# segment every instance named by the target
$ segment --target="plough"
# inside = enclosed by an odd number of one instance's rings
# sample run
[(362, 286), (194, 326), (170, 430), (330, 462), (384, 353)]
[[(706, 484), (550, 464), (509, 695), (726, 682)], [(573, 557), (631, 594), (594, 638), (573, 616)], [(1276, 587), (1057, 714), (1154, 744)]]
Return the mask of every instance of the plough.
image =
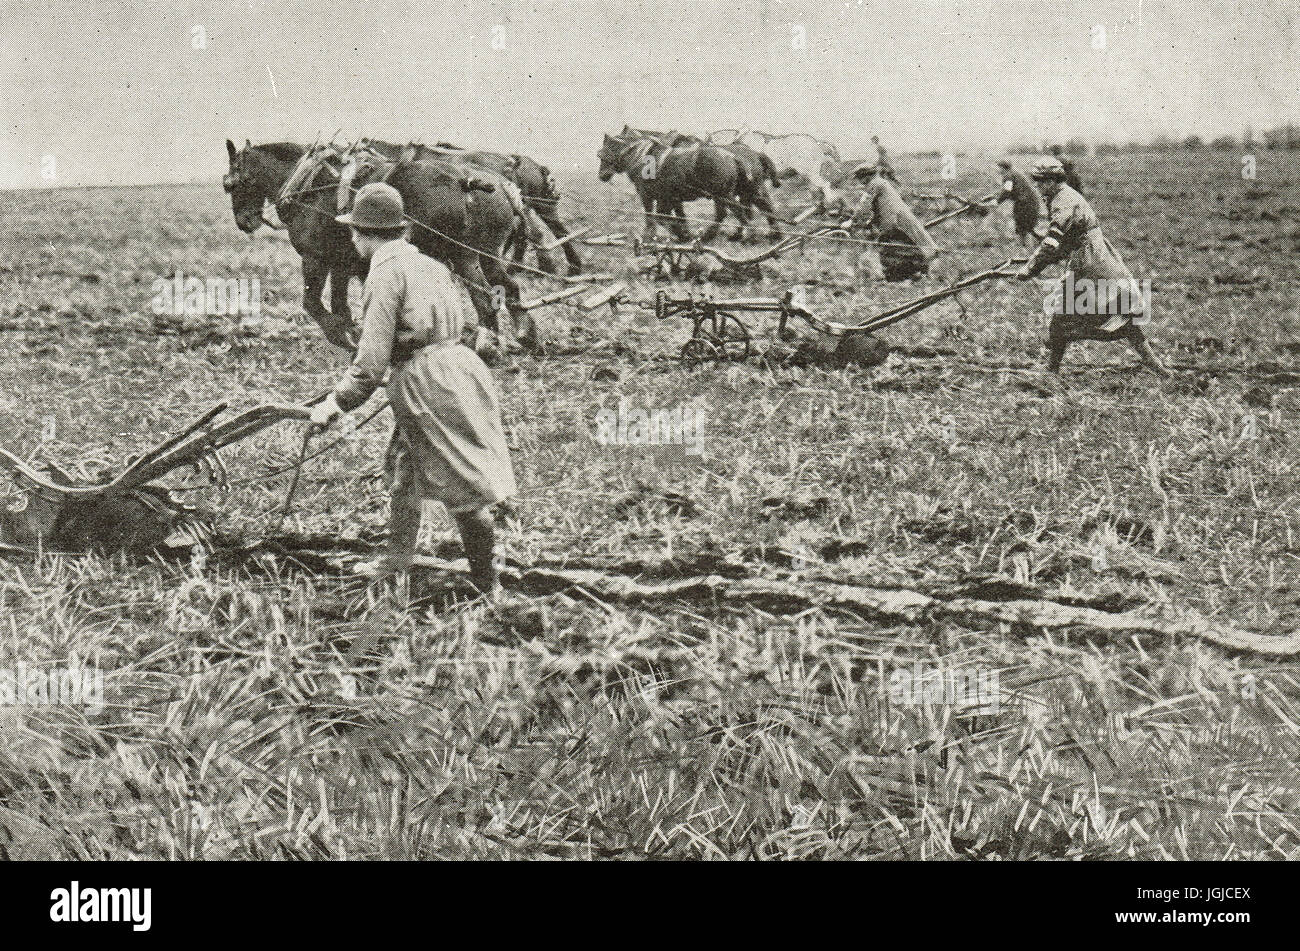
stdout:
[(655, 262), (649, 269), (657, 276), (665, 276), (682, 271), (687, 263), (702, 254), (711, 257), (730, 270), (740, 272), (756, 270), (761, 262), (779, 257), (782, 253), (800, 249), (808, 241), (820, 238), (849, 238), (847, 223), (819, 227), (806, 233), (788, 235), (757, 254), (735, 257), (717, 248), (706, 244), (700, 239), (690, 242), (661, 243), (657, 242), (643, 242), (637, 238), (632, 239), (633, 255), (652, 254), (656, 256)]
[(681, 360), (688, 365), (697, 365), (706, 361), (743, 360), (752, 352), (752, 333), (739, 315), (745, 313), (770, 313), (778, 316), (777, 336), (785, 337), (791, 318), (799, 318), (822, 334), (839, 338), (871, 334), (984, 282), (1013, 276), (1015, 267), (1025, 263), (1025, 258), (1009, 258), (999, 264), (957, 281), (945, 287), (894, 305), (856, 324), (844, 324), (819, 317), (806, 306), (801, 287), (790, 288), (780, 298), (748, 298), (716, 300), (708, 296), (688, 295), (671, 298), (665, 290), (658, 292), (655, 299), (655, 315), (660, 320), (678, 316), (692, 322), (692, 336), (681, 349)]
[(922, 199), (940, 201), (945, 204), (950, 200), (958, 202), (958, 206), (943, 212), (923, 224), (927, 229), (942, 222), (973, 211), (981, 211), (985, 213), (996, 206), (998, 194), (997, 192), (972, 200), (948, 191), (943, 196), (923, 195), (913, 192), (914, 197)]
[(101, 542), (107, 544), (136, 544), (163, 533), (191, 510), (174, 501), (166, 488), (151, 483), (180, 468), (208, 466), (220, 483), (225, 481), (218, 450), (284, 421), (310, 419), (310, 405), (266, 405), (250, 409), (214, 425), (215, 421), (228, 407), (223, 403), (213, 408), (179, 432), (130, 461), (120, 474), (91, 484), (80, 483), (54, 465), (33, 466), (0, 447), (0, 467), (24, 492), (27, 504), (20, 512), (0, 511), (0, 540), (25, 545), (40, 542), (55, 548), (77, 548)]
[[(628, 246), (635, 256), (654, 255), (654, 262), (645, 269), (659, 279), (685, 272), (691, 263), (706, 255), (730, 271), (754, 273), (761, 262), (776, 258), (786, 252), (800, 250), (808, 241), (851, 239), (852, 218), (848, 218), (820, 226), (806, 232), (787, 234), (768, 248), (751, 255), (732, 256), (698, 238), (692, 241), (669, 241), (647, 240), (619, 233), (582, 239), (586, 245), (611, 247)], [(960, 203), (958, 207), (941, 213), (922, 224), (926, 229), (969, 212), (990, 208), (997, 197), (995, 193), (973, 200), (951, 193), (940, 196), (916, 195), (927, 199), (954, 200)], [(816, 206), (808, 206), (787, 223), (801, 223), (816, 212)], [(855, 242), (865, 246), (894, 247), (896, 242), (861, 239)]]

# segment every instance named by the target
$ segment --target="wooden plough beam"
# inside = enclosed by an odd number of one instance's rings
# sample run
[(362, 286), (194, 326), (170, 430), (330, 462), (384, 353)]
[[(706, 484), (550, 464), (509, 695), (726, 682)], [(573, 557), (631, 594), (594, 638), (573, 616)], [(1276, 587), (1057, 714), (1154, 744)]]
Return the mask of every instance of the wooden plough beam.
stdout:
[(952, 193), (948, 193), (942, 198), (955, 200), (960, 203), (958, 207), (941, 213), (928, 221), (924, 222), (924, 227), (928, 229), (942, 222), (979, 209), (988, 209), (996, 206), (997, 192), (973, 200)]

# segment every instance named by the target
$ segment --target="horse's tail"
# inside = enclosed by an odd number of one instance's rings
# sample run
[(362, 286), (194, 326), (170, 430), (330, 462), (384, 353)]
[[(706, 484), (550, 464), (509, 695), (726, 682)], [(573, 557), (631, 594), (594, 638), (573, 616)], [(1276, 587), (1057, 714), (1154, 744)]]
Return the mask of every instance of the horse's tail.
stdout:
[(508, 199), (514, 215), (514, 226), (512, 230), (516, 241), (534, 243), (536, 237), (522, 191), (515, 182), (503, 177), (499, 182), (501, 189)]
[(518, 185), (514, 182), (504, 178), (501, 183), (502, 188), (509, 200), (512, 208), (517, 218), (523, 221), (526, 217), (525, 203), (522, 192)]
[(555, 178), (549, 167), (534, 162), (541, 178), (542, 197), (548, 199), (558, 199), (558, 186)]
[(765, 177), (769, 180), (774, 188), (780, 188), (780, 181), (775, 163), (766, 153), (760, 152), (759, 155)]
[(734, 164), (736, 176), (735, 194), (745, 200), (754, 193), (756, 185), (761, 184), (761, 177), (758, 183), (751, 178), (749, 165), (742, 157), (731, 152), (727, 152)]

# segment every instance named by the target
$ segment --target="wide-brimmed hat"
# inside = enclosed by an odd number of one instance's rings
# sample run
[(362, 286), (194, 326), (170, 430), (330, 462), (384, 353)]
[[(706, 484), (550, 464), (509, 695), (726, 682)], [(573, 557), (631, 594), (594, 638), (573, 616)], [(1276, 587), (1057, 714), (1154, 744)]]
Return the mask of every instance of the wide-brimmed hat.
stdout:
[(1035, 179), (1065, 179), (1065, 171), (1061, 162), (1054, 157), (1046, 156), (1035, 161), (1030, 173), (1031, 177)]
[(338, 216), (334, 219), (340, 223), (360, 229), (391, 229), (403, 227), (406, 223), (403, 200), (399, 192), (389, 184), (377, 182), (365, 185), (357, 193), (352, 213)]
[(1012, 166), (1009, 160), (1004, 159), (997, 162), (997, 166), (1006, 169), (1010, 169)]

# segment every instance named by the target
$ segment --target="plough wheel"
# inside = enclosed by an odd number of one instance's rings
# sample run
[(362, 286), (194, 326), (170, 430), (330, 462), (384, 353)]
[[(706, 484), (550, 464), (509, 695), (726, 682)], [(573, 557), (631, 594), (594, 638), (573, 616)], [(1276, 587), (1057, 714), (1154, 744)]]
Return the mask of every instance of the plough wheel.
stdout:
[(723, 353), (713, 342), (702, 337), (696, 337), (687, 341), (681, 350), (681, 360), (686, 366), (697, 367), (707, 362), (717, 362), (723, 359)]
[(751, 350), (751, 339), (748, 331), (742, 323), (732, 315), (722, 314), (720, 320), (719, 334), (716, 344), (722, 352), (722, 358), (736, 360), (744, 360), (749, 357)]

